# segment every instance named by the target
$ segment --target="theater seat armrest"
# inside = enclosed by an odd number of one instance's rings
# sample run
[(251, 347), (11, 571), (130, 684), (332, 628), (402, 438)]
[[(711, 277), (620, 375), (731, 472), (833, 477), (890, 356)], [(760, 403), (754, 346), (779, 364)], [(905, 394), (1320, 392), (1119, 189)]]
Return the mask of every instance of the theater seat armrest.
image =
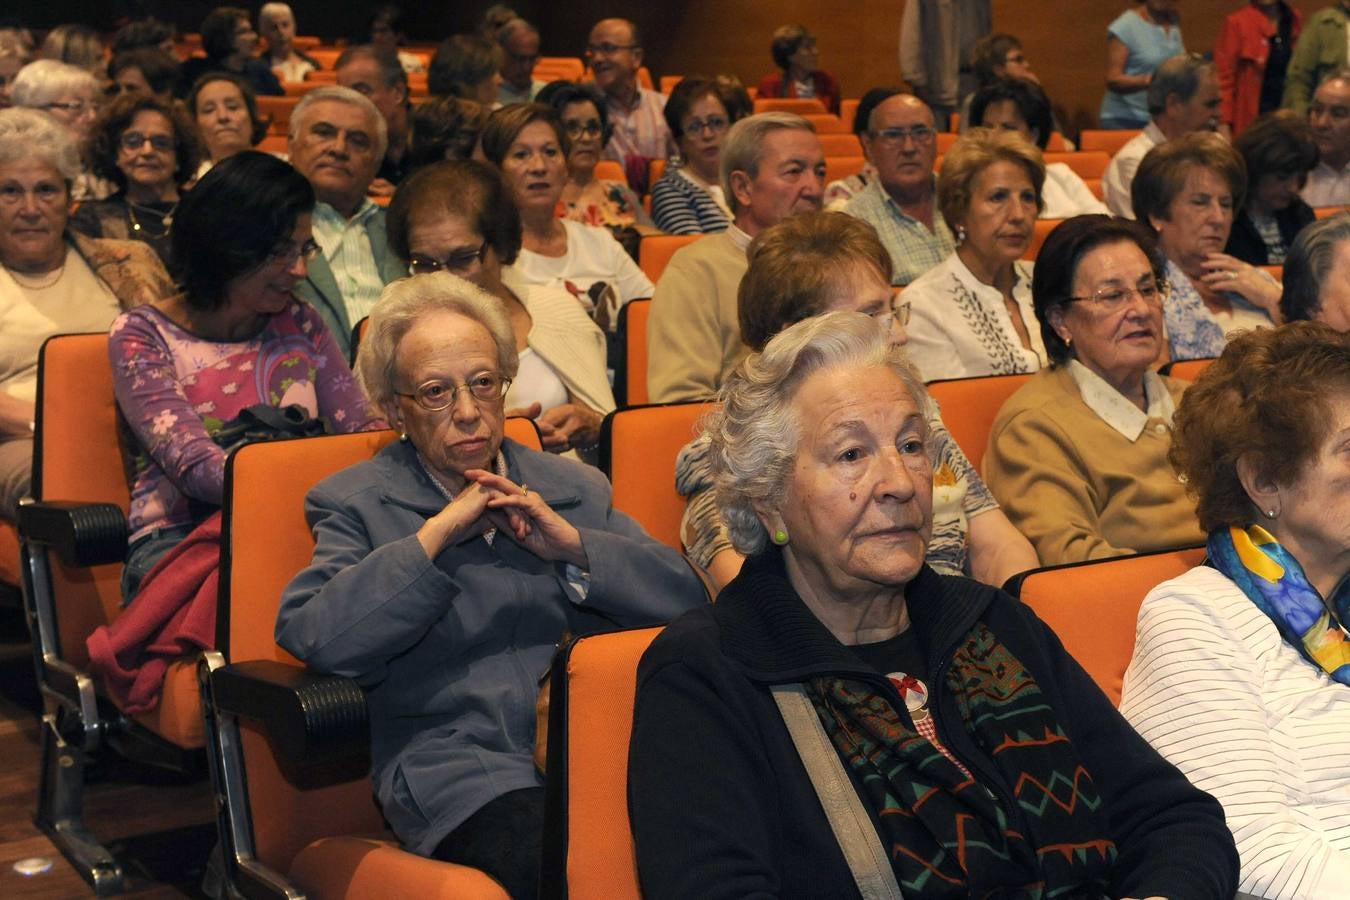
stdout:
[(107, 503), (84, 503), (73, 501), (42, 501), (20, 504), (18, 514), (21, 534), (29, 541), (54, 548), (63, 563), (69, 566), (90, 566), (122, 562), (126, 556), (128, 531), (125, 514), (118, 505)]
[(341, 676), (319, 674), (298, 666), (270, 660), (255, 660), (222, 666), (211, 673), (212, 693), (218, 714), (237, 716), (260, 724), (277, 754), (289, 764), (306, 767), (366, 756), (369, 752), (369, 730), (368, 709), (364, 693), (354, 680)]

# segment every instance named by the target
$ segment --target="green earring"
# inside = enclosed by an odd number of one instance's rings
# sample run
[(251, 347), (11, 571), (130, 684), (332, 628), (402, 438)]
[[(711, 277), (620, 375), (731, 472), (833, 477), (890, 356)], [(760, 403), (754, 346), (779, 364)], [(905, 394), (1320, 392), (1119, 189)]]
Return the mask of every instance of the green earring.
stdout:
[(788, 543), (789, 537), (785, 529), (779, 528), (774, 531), (771, 537), (772, 542), (778, 546), (783, 546)]

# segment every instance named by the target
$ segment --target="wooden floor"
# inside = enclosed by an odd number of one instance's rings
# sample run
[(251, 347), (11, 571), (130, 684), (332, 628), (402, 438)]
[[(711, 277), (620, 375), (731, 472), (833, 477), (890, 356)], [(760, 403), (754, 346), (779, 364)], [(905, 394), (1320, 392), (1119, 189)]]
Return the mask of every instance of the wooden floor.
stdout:
[[(144, 898), (201, 897), (200, 886), (206, 859), (215, 843), (210, 787), (206, 778), (165, 774), (108, 755), (98, 761), (86, 789), (86, 823), (122, 863), (126, 880), (125, 896)], [(33, 823), (39, 770), (38, 702), (30, 648), (22, 615), (10, 602), (0, 605), (0, 898), (78, 898), (94, 896), (88, 886)], [(42, 856), (52, 860), (51, 869), (43, 875), (22, 876), (13, 869), (15, 861)]]

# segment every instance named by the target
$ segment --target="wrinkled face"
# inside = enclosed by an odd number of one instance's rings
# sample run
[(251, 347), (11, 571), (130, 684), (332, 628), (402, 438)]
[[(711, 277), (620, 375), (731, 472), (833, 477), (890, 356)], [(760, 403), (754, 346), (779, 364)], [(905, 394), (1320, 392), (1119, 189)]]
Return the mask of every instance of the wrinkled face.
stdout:
[(934, 117), (930, 109), (918, 98), (908, 95), (898, 95), (883, 101), (873, 112), (868, 132), (863, 139), (864, 151), (877, 170), (882, 186), (894, 196), (912, 196), (931, 189), (937, 146)]
[(1211, 67), (1202, 70), (1196, 92), (1189, 100), (1181, 102), (1177, 108), (1177, 124), (1181, 133), (1204, 130), (1213, 131), (1217, 129), (1221, 107), (1221, 98), (1218, 80), (1215, 70)]
[(1337, 243), (1333, 251), (1332, 264), (1326, 277), (1320, 285), (1318, 297), (1321, 307), (1314, 316), (1315, 320), (1323, 323), (1343, 332), (1350, 332), (1350, 240), (1342, 240)]
[(376, 172), (379, 162), (376, 152), (376, 125), (362, 108), (345, 102), (326, 100), (315, 104), (307, 110), (295, 139), (291, 143), (291, 162), (312, 184), (319, 200), (341, 211), (360, 202)]
[(0, 164), (0, 264), (20, 272), (44, 272), (47, 266), (59, 265), (64, 253), (62, 237), (68, 218), (69, 195), (65, 179), (55, 167), (35, 157), (29, 157), (18, 161)]
[(987, 105), (984, 114), (983, 120), (981, 124), (985, 127), (1016, 132), (1030, 142), (1035, 143), (1036, 138), (1015, 102), (1011, 100), (1000, 100)]
[(1140, 376), (1155, 363), (1163, 348), (1163, 308), (1160, 295), (1150, 302), (1138, 290), (1157, 286), (1155, 277), (1145, 253), (1130, 240), (1097, 246), (1080, 259), (1073, 281), (1073, 296), (1081, 299), (1050, 311), (1050, 322), (1057, 334), (1068, 342), (1076, 358), (1088, 368), (1113, 385), (1122, 385)]
[(1006, 160), (998, 160), (979, 172), (973, 180), (970, 204), (963, 219), (957, 223), (965, 228), (966, 236), (965, 245), (983, 260), (998, 267), (1021, 258), (1029, 246), (1038, 212), (1038, 199), (1030, 176), (1023, 166)]
[(1226, 245), (1234, 216), (1234, 200), (1228, 185), (1217, 173), (1207, 167), (1191, 166), (1182, 190), (1170, 204), (1168, 221), (1152, 217), (1151, 222), (1158, 233), (1159, 243), (1166, 256), (1184, 268), (1192, 268), (1212, 253), (1221, 252)]
[(822, 312), (839, 311), (859, 312), (872, 317), (889, 337), (893, 346), (903, 346), (908, 341), (906, 329), (894, 313), (896, 302), (894, 290), (875, 265), (856, 262), (841, 269), (830, 288)]
[(681, 122), (682, 135), (679, 141), (679, 146), (682, 157), (703, 179), (716, 182), (719, 170), (721, 147), (729, 126), (729, 118), (725, 107), (716, 95), (708, 94), (693, 101)]
[(1318, 577), (1317, 573), (1330, 573), (1333, 578), (1344, 577), (1350, 570), (1350, 389), (1343, 385), (1337, 390), (1330, 391), (1325, 400), (1328, 411), (1329, 437), (1323, 442), (1314, 458), (1289, 487), (1281, 486), (1279, 516), (1272, 522), (1262, 521), (1302, 564), (1312, 577)]
[(800, 437), (780, 508), (760, 512), (770, 533), (782, 526), (790, 537), (785, 549), (790, 574), (797, 574), (816, 595), (840, 602), (881, 587), (901, 587), (916, 575), (923, 563), (931, 531), (931, 465), (926, 449), (927, 427), (920, 410), (899, 376), (883, 365), (864, 368), (832, 367), (814, 373), (801, 382), (790, 404)]
[(561, 115), (562, 123), (570, 142), (570, 149), (567, 161), (569, 169), (575, 172), (592, 172), (599, 160), (603, 145), (602, 129), (599, 112), (594, 104), (588, 100), (566, 104)]
[(597, 87), (607, 93), (632, 84), (642, 63), (643, 49), (634, 46), (634, 36), (630, 26), (619, 20), (609, 19), (598, 23), (590, 33), (587, 54)]
[(296, 26), (293, 14), (288, 10), (273, 14), (267, 19), (261, 21), (261, 35), (273, 53), (278, 55), (284, 52), (289, 52), (296, 33)]
[(246, 58), (255, 55), (258, 42), (258, 35), (247, 18), (240, 18), (236, 22), (233, 34), (233, 40), (232, 49), (234, 54)]
[(532, 80), (532, 72), (539, 59), (540, 39), (538, 34), (527, 29), (520, 28), (513, 32), (509, 38), (502, 44), (503, 60), (500, 70), (502, 79), (522, 91), (530, 87)]
[(730, 181), (737, 200), (737, 219), (743, 215), (755, 233), (776, 224), (791, 215), (821, 210), (824, 190), (825, 160), (819, 141), (814, 132), (793, 128), (770, 131), (762, 140), (758, 174), (753, 178), (746, 172), (738, 170), (731, 173)]
[(509, 147), (501, 167), (517, 206), (521, 211), (545, 209), (552, 210), (556, 207), (566, 180), (566, 163), (557, 134), (548, 122), (537, 121), (529, 124), (521, 130)]
[(154, 190), (160, 190), (171, 185), (176, 165), (175, 136), (171, 121), (160, 113), (152, 110), (142, 110), (135, 115), (131, 123), (120, 135), (116, 163), (118, 168), (126, 178), (129, 187), (135, 185)]
[(408, 239), (410, 258), (414, 265), (427, 261), (439, 263), (441, 269), (465, 279), (490, 292), (496, 288), (500, 272), (500, 263), (494, 250), (485, 246), (485, 239), (474, 224), (466, 217), (443, 212), (421, 216), (408, 224)]
[(449, 408), (429, 412), (405, 394), (413, 394), (419, 386), (433, 379), (457, 386), (468, 384), (474, 376), (487, 372), (501, 374), (497, 348), (488, 329), (476, 321), (454, 312), (438, 311), (422, 314), (397, 345), (394, 390), (396, 394), (385, 415), (396, 430), (403, 431), (431, 468), (453, 491), (463, 485), (463, 473), (471, 468), (491, 469), (503, 437), (504, 397), (493, 401), (476, 400), (468, 390), (458, 390)]
[(90, 128), (96, 117), (98, 109), (92, 89), (80, 89), (60, 95), (56, 100), (40, 107), (71, 131), (80, 142), (88, 138)]
[(296, 283), (306, 277), (307, 271), (304, 249), (312, 239), (311, 214), (305, 213), (298, 217), (295, 227), (287, 240), (281, 243), (261, 265), (232, 280), (226, 287), (226, 304), (232, 311), (257, 316), (270, 316), (282, 313), (294, 299), (292, 293)]
[(1321, 159), (1334, 167), (1341, 167), (1350, 157), (1350, 81), (1342, 79), (1331, 79), (1320, 86), (1315, 93), (1309, 112), (1309, 120), (1313, 141), (1317, 146)]
[(197, 95), (196, 108), (196, 120), (212, 160), (216, 162), (232, 154), (248, 148), (251, 144), (252, 127), (245, 99), (237, 85), (224, 79), (205, 84)]
[(350, 61), (335, 73), (339, 86), (348, 87), (369, 98), (380, 112), (388, 127), (396, 128), (406, 117), (407, 93), (402, 85), (388, 86), (382, 76), (377, 61), (367, 57), (359, 57)]

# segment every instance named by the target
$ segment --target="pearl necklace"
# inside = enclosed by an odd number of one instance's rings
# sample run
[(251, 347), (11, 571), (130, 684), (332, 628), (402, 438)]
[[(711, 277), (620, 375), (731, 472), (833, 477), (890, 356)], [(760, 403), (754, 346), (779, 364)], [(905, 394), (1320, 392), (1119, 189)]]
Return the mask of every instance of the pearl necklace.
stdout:
[[(417, 459), (424, 473), (428, 478), (435, 489), (449, 502), (453, 502), (455, 496), (432, 472), (421, 452), (414, 448)], [(499, 451), (494, 465), (495, 473), (505, 479), (507, 470), (504, 455)], [(482, 532), (482, 536), (489, 546), (493, 545), (497, 530), (494, 526)]]

